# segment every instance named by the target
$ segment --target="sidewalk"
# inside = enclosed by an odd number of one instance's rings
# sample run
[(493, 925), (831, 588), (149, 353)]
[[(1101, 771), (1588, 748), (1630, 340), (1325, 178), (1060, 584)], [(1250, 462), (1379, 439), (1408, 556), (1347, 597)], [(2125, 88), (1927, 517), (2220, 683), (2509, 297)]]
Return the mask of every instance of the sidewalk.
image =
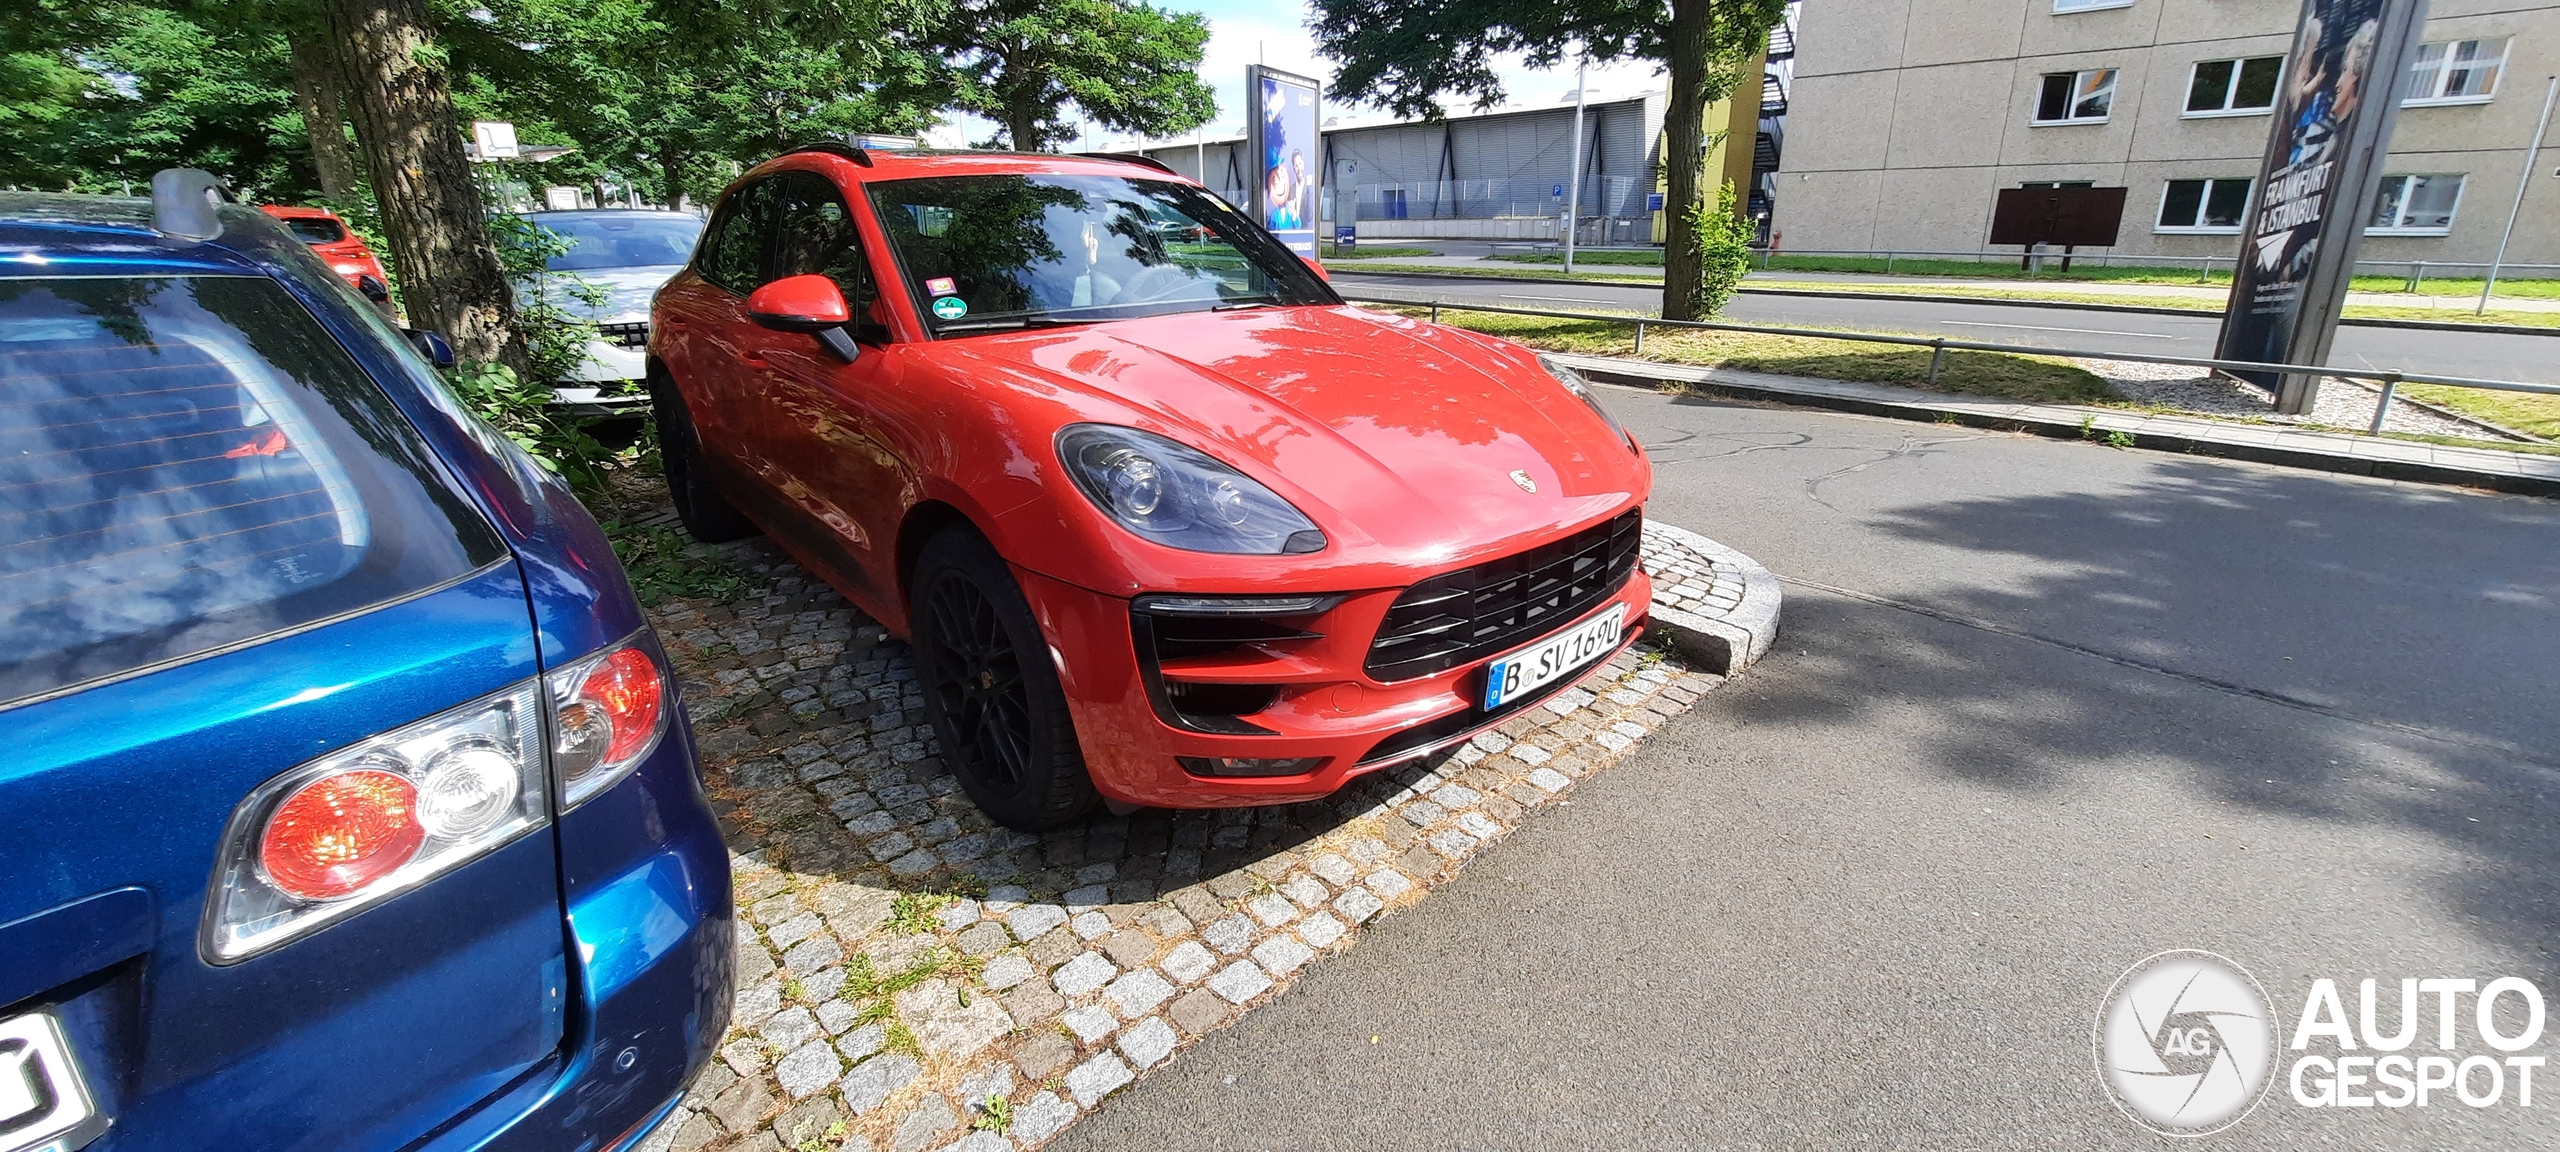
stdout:
[(2160, 415), (2102, 407), (2023, 403), (1892, 386), (1712, 369), (1609, 357), (1556, 353), (1552, 357), (1604, 382), (1650, 387), (1668, 381), (1727, 395), (1921, 421), (2030, 432), (2063, 439), (2095, 439), (2122, 432), (2135, 447), (2247, 460), (2388, 479), (2428, 482), (2539, 496), (2560, 496), (2560, 457), (2460, 447), (2345, 433), (2278, 428), (2188, 416)]

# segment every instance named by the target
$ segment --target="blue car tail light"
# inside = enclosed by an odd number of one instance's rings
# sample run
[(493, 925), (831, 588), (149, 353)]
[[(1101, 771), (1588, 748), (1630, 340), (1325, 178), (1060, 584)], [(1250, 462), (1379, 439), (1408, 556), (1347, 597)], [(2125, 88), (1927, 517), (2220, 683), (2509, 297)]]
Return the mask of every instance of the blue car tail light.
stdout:
[(651, 654), (635, 642), (627, 641), (554, 671), (547, 678), (555, 723), (553, 762), (559, 780), (561, 812), (568, 811), (628, 776), (657, 747), (667, 728), (669, 711), (663, 674)]
[(539, 698), (530, 680), (406, 726), (357, 742), (266, 781), (235, 807), (221, 844), (199, 941), (206, 961), (226, 965), (257, 955), (433, 879), (549, 823)]
[(633, 638), (546, 675), (329, 753), (264, 782), (235, 808), (222, 840), (199, 942), (208, 963), (233, 964), (288, 942), (477, 859), (548, 823), (555, 809), (564, 812), (622, 780), (659, 745), (669, 722), (665, 678), (649, 650)]

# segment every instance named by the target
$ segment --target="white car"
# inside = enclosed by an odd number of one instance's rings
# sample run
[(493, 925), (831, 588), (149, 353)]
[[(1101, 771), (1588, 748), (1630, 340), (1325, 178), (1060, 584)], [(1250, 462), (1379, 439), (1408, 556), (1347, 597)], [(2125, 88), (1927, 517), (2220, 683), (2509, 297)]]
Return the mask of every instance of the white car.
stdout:
[(523, 219), (569, 239), (575, 246), (546, 263), (547, 272), (573, 274), (605, 292), (602, 303), (592, 306), (542, 275), (518, 286), (519, 291), (548, 295), (570, 313), (597, 324), (598, 336), (589, 342), (587, 359), (571, 377), (576, 383), (557, 388), (558, 403), (580, 416), (630, 415), (646, 410), (648, 403), (644, 380), (650, 306), (657, 289), (687, 264), (703, 226), (702, 219), (686, 212), (638, 209), (530, 212)]

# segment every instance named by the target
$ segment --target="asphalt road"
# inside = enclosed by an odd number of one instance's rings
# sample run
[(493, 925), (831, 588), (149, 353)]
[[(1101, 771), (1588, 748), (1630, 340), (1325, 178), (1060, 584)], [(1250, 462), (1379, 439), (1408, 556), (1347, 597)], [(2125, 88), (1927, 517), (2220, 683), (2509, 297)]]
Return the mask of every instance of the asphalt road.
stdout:
[[(2212, 357), (2220, 323), (2219, 313), (2179, 316), (2069, 308), (1742, 293), (1728, 307), (1724, 317), (1741, 322), (1923, 334), (2044, 348)], [(2330, 364), (2542, 383), (2560, 382), (2560, 334), (2546, 336), (2343, 325), (2337, 332)], [(1640, 285), (1529, 283), (1331, 271), (1336, 286), (1352, 295), (1379, 289), (1381, 295), (1552, 310), (1659, 310), (1660, 288)]]
[[(1608, 398), (1659, 463), (1653, 514), (1755, 554), (1789, 582), (1782, 634), (1771, 656), (1469, 864), (1460, 877), (1069, 1131), (1055, 1148), (2130, 1148), (2166, 1146), (2115, 1111), (2094, 1072), (2090, 1025), (2109, 986), (2133, 963), (2164, 948), (2207, 948), (2244, 964), (2268, 990), (2286, 1039), (2315, 977), (2340, 981), (2352, 1016), (2358, 979), (2523, 976), (2560, 993), (2560, 689), (2560, 504), (1898, 422), (1611, 390)], [(2512, 1148), (2560, 1146), (2560, 1079), (2537, 1080), (2534, 1106), (2309, 1109), (2292, 1102), (2280, 1050), (2275, 1087), (2253, 1114), (2198, 1148)], [(2496, 1054), (2472, 1036), (2464, 1000), (2456, 1055)], [(2560, 1026), (2531, 1050), (2560, 1057)]]

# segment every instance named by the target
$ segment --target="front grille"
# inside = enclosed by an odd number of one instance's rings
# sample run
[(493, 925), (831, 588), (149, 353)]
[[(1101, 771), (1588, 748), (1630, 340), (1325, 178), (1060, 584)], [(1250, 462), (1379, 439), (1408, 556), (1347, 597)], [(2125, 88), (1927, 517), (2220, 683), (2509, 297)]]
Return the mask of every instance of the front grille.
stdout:
[(1407, 589), (1388, 610), (1366, 660), (1366, 672), (1377, 681), (1392, 682), (1441, 672), (1526, 642), (1562, 626), (1604, 601), (1623, 584), (1637, 562), (1641, 532), (1641, 510), (1632, 510), (1616, 518), (1539, 548), (1426, 580)]
[[(1396, 733), (1382, 740), (1356, 762), (1363, 767), (1409, 758), (1423, 750), (1473, 732), (1489, 728), (1579, 683), (1583, 676), (1575, 675), (1561, 678), (1509, 700), (1491, 711), (1470, 707)], [(1628, 633), (1623, 629), (1618, 644), (1626, 643)]]
[(638, 349), (645, 348), (648, 343), (649, 324), (645, 322), (598, 324), (596, 328), (600, 339), (607, 343), (621, 348)]

